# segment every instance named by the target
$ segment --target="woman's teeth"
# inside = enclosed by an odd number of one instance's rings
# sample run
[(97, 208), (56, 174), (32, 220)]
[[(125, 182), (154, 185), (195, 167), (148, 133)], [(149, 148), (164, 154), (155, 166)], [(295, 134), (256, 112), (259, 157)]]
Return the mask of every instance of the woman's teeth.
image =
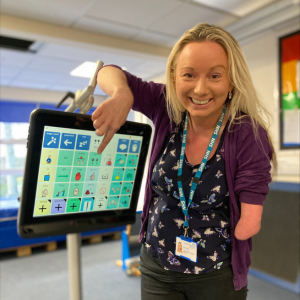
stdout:
[(193, 98), (191, 98), (192, 102), (196, 104), (201, 104), (199, 105), (207, 104), (211, 99), (206, 100), (202, 101), (197, 100)]

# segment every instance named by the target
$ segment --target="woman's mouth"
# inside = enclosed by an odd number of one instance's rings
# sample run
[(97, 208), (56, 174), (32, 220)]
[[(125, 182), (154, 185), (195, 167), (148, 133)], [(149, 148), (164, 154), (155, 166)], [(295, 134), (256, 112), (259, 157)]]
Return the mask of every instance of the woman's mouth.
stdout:
[(208, 99), (200, 101), (201, 100), (197, 100), (191, 97), (190, 96), (191, 101), (195, 104), (200, 105), (204, 105), (211, 101), (212, 100), (214, 99), (212, 98)]

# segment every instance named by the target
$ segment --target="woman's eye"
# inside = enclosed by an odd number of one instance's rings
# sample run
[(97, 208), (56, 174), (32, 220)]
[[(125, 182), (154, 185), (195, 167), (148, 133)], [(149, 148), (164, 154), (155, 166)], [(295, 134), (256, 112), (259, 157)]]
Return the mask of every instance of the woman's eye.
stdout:
[(189, 73), (185, 73), (184, 76), (184, 77), (191, 78), (193, 77), (193, 75)]
[(212, 77), (212, 79), (216, 79), (220, 78), (220, 75), (218, 74), (214, 74), (210, 77)]

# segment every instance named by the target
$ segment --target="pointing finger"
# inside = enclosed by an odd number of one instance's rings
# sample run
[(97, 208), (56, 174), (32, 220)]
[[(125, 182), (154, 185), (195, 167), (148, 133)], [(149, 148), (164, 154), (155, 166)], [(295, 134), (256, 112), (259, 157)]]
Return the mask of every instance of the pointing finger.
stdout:
[(97, 153), (100, 154), (102, 153), (108, 144), (111, 140), (115, 133), (113, 129), (112, 131), (111, 129), (107, 131), (99, 147), (98, 148)]

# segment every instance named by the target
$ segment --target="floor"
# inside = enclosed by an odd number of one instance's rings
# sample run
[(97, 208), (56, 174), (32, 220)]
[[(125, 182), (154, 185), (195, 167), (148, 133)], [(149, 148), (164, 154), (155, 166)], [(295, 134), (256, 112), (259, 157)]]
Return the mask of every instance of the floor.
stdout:
[[(60, 244), (58, 250), (51, 252), (47, 252), (42, 248), (34, 248), (31, 256), (21, 258), (17, 258), (14, 253), (5, 253), (1, 254), (0, 263), (0, 300), (64, 300), (69, 299), (69, 291), (67, 255), (67, 251), (64, 244)], [(99, 299), (120, 300), (136, 300), (140, 299), (140, 278), (127, 276), (125, 272), (115, 266), (115, 261), (120, 258), (121, 252), (121, 241), (116, 241), (104, 240), (103, 243), (93, 245), (83, 244), (81, 248), (82, 281), (83, 295), (83, 299), (93, 300)], [(299, 300), (299, 295), (290, 292), (277, 287), (253, 277), (249, 275), (249, 291), (247, 300)]]

